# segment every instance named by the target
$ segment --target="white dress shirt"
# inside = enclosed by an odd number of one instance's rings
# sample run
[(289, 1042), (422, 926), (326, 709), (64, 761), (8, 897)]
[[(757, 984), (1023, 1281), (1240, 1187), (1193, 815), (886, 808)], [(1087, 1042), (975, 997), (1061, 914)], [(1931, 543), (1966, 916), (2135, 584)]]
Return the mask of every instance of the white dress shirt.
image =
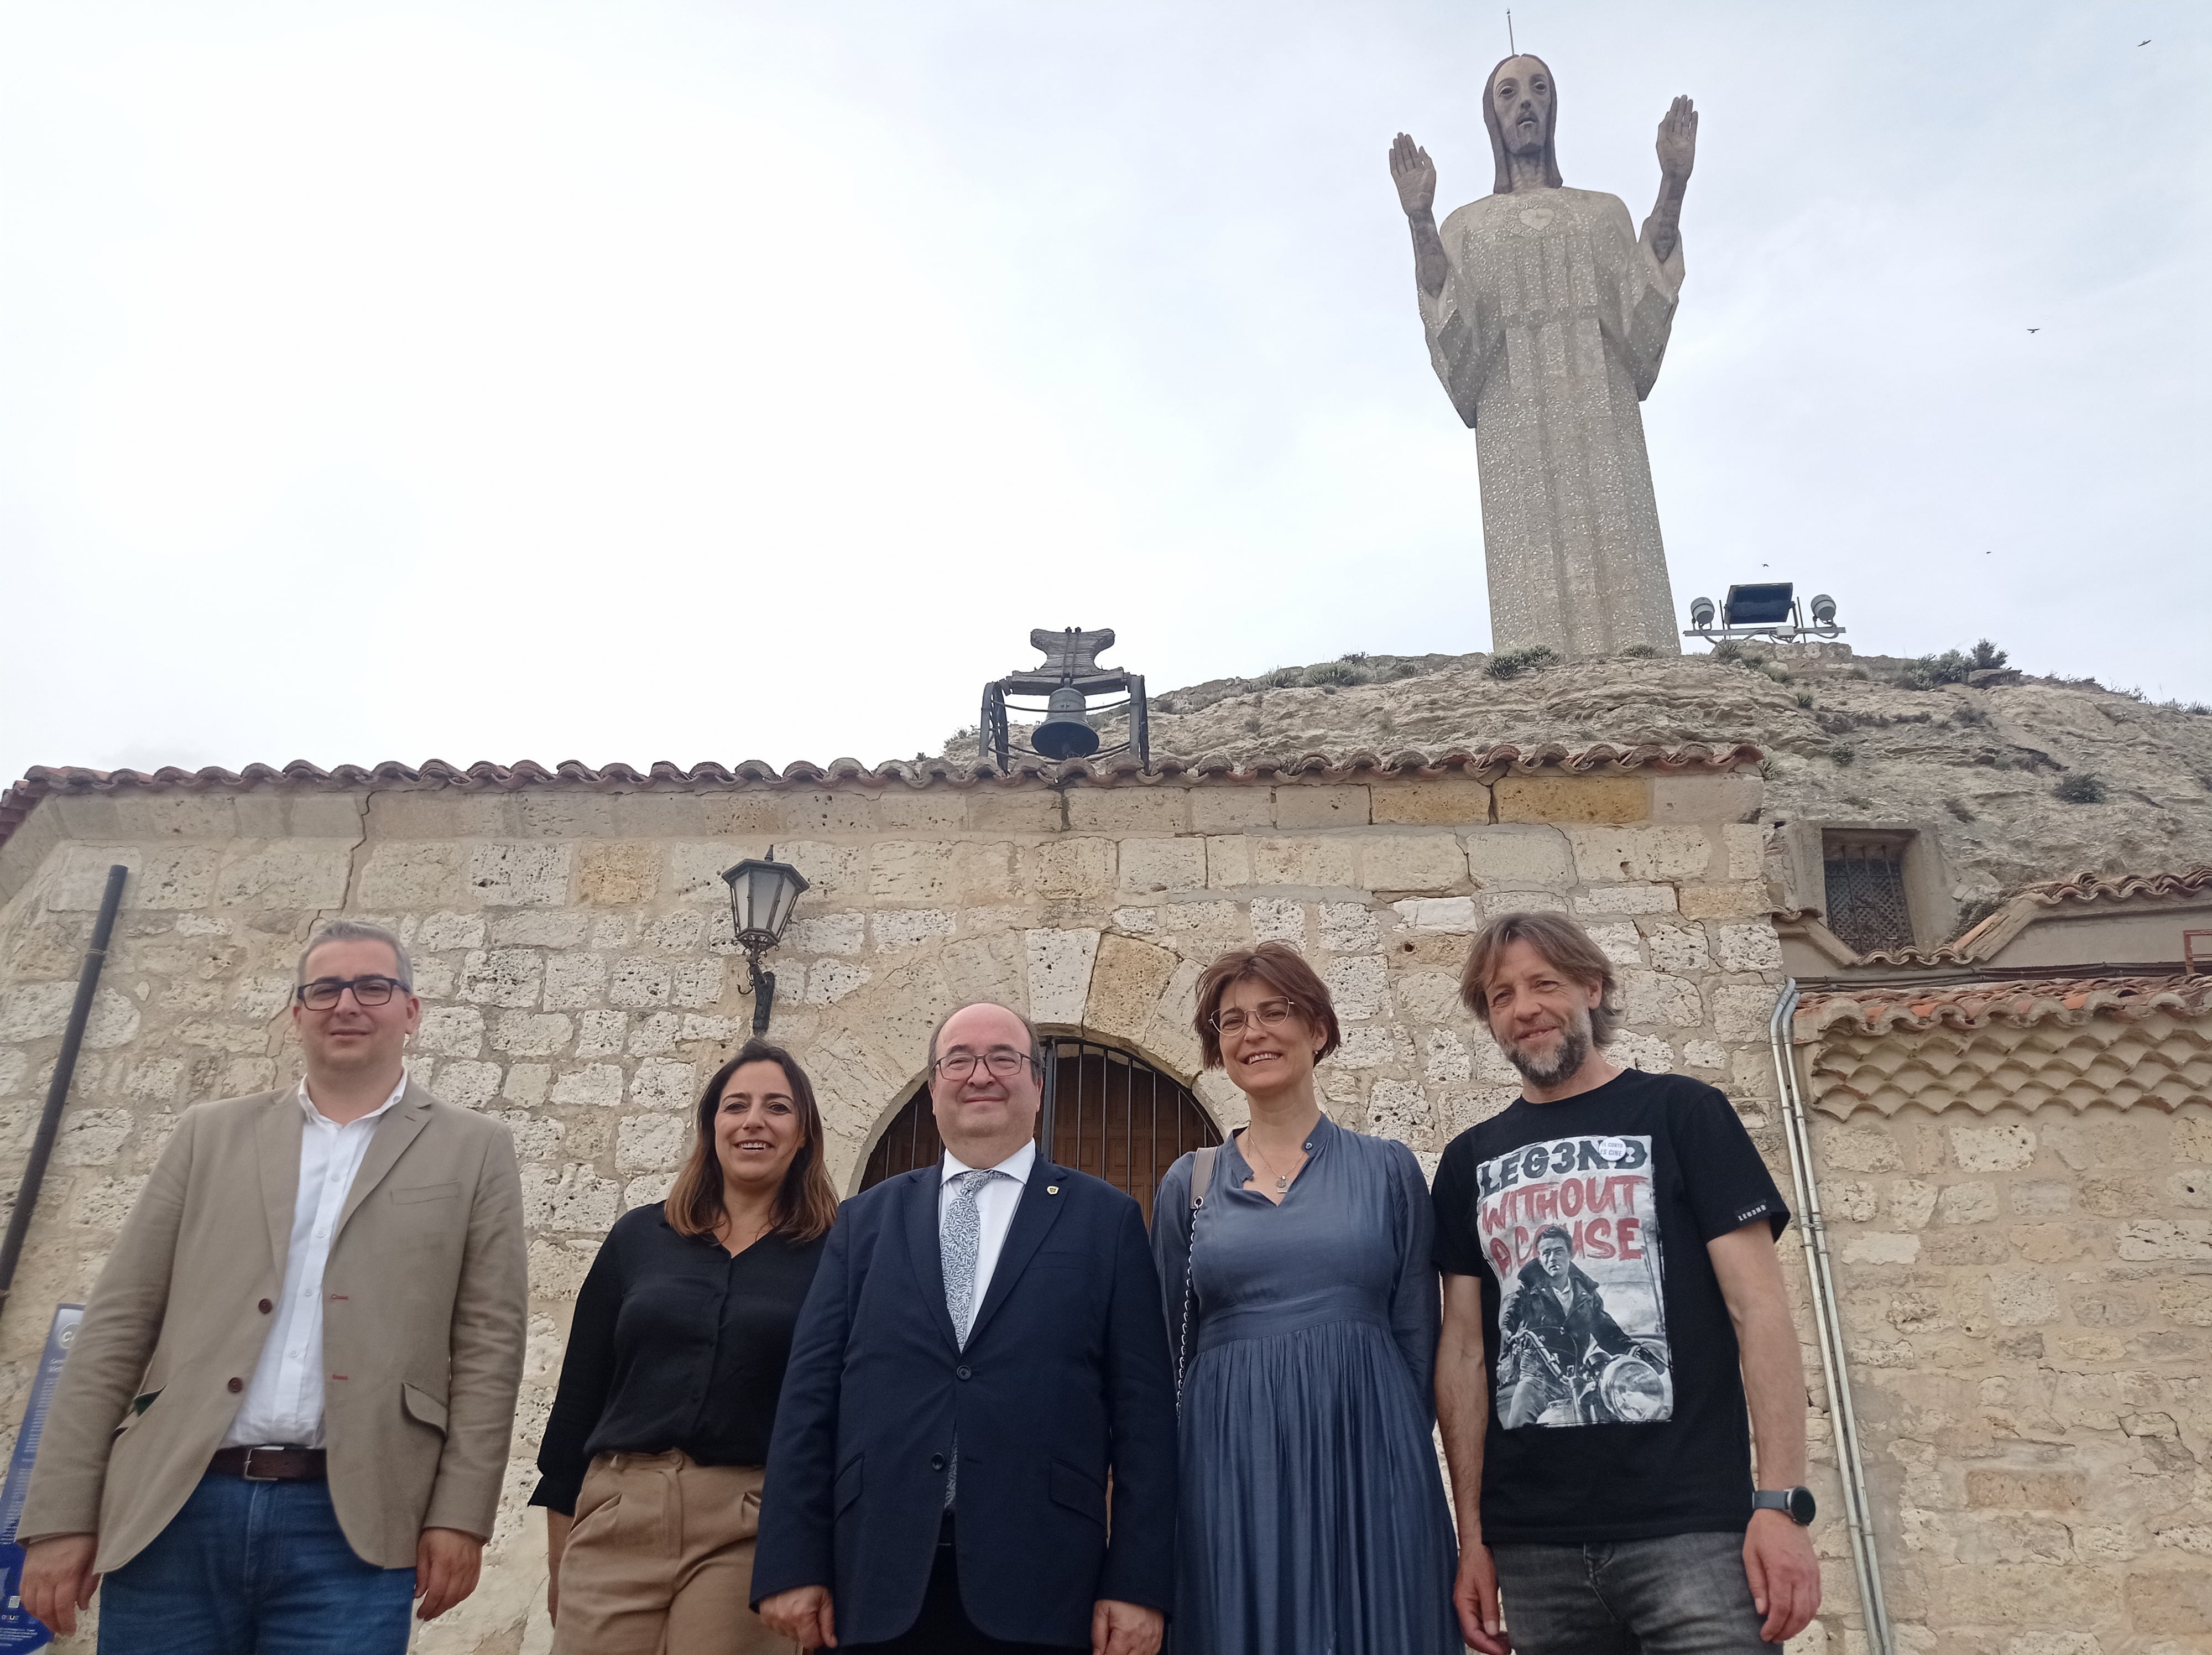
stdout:
[[(1036, 1143), (1030, 1140), (991, 1170), (1008, 1176), (985, 1181), (976, 1196), (979, 1232), (973, 1307), (979, 1311), (988, 1293), (994, 1268), (1036, 1159)], [(950, 1179), (961, 1173), (981, 1169), (970, 1168), (947, 1149), (943, 1156), (939, 1208), (940, 1236), (951, 1194)]]
[(343, 1126), (317, 1110), (302, 1080), (296, 1098), (304, 1117), (295, 1212), (281, 1293), (266, 1342), (222, 1446), (325, 1447), (322, 1363), (325, 1270), (338, 1220), (380, 1119), (398, 1102), (407, 1085), (404, 1075), (381, 1107)]

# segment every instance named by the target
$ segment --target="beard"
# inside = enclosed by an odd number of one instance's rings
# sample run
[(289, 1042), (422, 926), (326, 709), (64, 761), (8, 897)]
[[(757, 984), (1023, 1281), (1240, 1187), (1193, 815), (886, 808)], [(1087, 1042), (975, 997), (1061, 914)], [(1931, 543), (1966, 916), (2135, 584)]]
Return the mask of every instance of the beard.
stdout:
[(1595, 1044), (1592, 1026), (1588, 1009), (1577, 1007), (1571, 1021), (1560, 1029), (1558, 1044), (1547, 1056), (1528, 1052), (1518, 1044), (1502, 1038), (1498, 1043), (1505, 1056), (1528, 1082), (1543, 1087), (1553, 1085), (1577, 1070), (1590, 1055)]

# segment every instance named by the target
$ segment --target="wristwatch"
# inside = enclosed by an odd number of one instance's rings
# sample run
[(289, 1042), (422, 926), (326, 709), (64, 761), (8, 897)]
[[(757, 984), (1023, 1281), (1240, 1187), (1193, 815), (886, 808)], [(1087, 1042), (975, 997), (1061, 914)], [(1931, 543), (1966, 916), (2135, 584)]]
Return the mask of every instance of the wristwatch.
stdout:
[(1808, 1488), (1801, 1486), (1784, 1490), (1754, 1490), (1753, 1509), (1771, 1509), (1783, 1512), (1794, 1523), (1801, 1527), (1809, 1525), (1815, 1518), (1817, 1508), (1814, 1497)]

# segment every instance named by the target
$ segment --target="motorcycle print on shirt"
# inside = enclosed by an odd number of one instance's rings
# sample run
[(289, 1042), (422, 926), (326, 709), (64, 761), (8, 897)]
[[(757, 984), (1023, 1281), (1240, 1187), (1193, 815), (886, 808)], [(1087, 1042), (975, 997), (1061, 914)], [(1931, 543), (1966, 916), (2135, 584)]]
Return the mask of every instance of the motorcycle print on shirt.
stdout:
[(1649, 1136), (1576, 1136), (1529, 1145), (1479, 1165), (1479, 1235), (1501, 1287), (1495, 1409), (1503, 1428), (1662, 1422), (1672, 1417), (1671, 1356), (1666, 1332), (1662, 1256)]

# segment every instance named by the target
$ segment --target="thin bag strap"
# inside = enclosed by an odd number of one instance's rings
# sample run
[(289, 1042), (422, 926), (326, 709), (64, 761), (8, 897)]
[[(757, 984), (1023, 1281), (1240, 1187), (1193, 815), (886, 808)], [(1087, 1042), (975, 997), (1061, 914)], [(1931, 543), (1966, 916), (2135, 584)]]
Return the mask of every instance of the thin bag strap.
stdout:
[(1218, 1146), (1204, 1146), (1194, 1152), (1189, 1213), (1189, 1232), (1186, 1250), (1186, 1283), (1176, 1363), (1176, 1395), (1179, 1406), (1188, 1363), (1189, 1335), (1194, 1298), (1193, 1266), (1197, 1216), (1203, 1206), (1212, 1179)]

